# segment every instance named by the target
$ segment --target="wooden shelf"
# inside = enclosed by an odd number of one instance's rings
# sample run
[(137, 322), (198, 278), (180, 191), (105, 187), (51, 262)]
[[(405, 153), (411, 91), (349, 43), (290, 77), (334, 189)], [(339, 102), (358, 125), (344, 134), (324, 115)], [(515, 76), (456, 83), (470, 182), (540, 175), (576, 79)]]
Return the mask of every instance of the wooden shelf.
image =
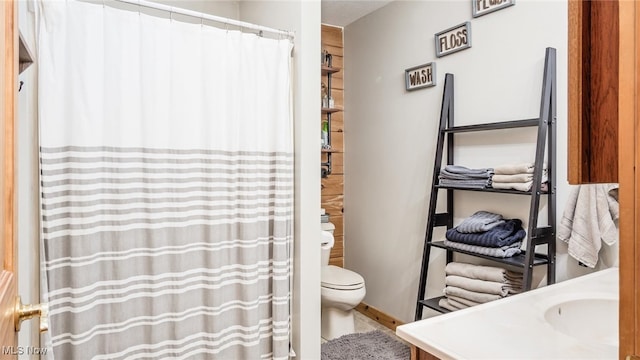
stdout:
[(324, 108), (323, 106), (322, 110), (321, 108), (322, 114), (326, 114), (338, 112), (342, 111), (344, 110), (340, 107), (328, 108)]
[(322, 149), (321, 152), (324, 153), (333, 153), (342, 152), (336, 149)]
[(327, 75), (328, 74), (332, 74), (340, 71), (342, 69), (334, 67), (329, 67), (325, 65), (322, 65), (321, 70), (323, 76)]

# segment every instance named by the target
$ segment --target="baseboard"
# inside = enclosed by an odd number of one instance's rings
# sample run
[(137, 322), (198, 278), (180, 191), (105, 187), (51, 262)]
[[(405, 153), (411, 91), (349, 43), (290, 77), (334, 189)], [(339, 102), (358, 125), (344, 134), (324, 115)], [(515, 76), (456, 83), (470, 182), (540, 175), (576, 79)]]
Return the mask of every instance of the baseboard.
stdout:
[(368, 317), (374, 320), (384, 326), (394, 331), (395, 331), (397, 326), (404, 325), (401, 321), (365, 303), (362, 302), (354, 308), (356, 310)]

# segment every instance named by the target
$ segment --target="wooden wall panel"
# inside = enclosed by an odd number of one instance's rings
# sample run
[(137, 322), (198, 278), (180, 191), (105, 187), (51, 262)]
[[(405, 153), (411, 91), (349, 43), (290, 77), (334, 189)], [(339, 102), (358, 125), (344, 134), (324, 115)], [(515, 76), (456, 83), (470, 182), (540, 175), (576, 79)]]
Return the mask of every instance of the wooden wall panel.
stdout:
[(344, 175), (344, 158), (343, 153), (333, 153), (332, 158), (332, 165), (333, 169), (332, 173), (336, 175)]
[(334, 132), (340, 132), (344, 131), (344, 125), (343, 118), (344, 120), (343, 112), (337, 112), (332, 115), (331, 131)]
[(344, 187), (344, 175), (333, 174), (321, 180), (321, 196), (332, 195), (342, 195)]
[[(342, 267), (344, 250), (343, 223), (344, 167), (343, 157), (344, 147), (344, 117), (342, 111), (331, 114), (331, 146), (334, 151), (331, 155), (332, 159), (332, 173), (321, 181), (321, 205), (330, 216), (330, 220), (336, 227), (334, 232), (335, 244), (331, 252), (330, 264)], [(343, 53), (343, 29), (338, 27), (322, 25), (321, 34), (321, 48), (332, 55), (332, 67), (342, 69), (344, 64)], [(344, 109), (344, 69), (333, 74), (331, 80), (331, 93), (335, 106)], [(328, 154), (322, 154), (322, 161), (326, 161)], [(322, 76), (322, 81), (326, 82), (326, 76)], [(322, 120), (327, 119), (323, 115)]]
[(329, 263), (331, 265), (340, 266), (338, 267), (343, 267), (344, 259), (343, 257), (331, 257)]
[(335, 151), (340, 152), (344, 152), (344, 133), (342, 132), (336, 132), (332, 131), (331, 134), (331, 148)]

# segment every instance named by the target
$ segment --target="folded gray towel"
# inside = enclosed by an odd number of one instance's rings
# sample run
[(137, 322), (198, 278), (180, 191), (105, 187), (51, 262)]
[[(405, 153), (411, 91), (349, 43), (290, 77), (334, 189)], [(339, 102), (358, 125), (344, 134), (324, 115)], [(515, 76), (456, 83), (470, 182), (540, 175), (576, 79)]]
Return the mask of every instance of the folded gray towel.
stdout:
[(461, 233), (474, 233), (485, 232), (502, 223), (505, 223), (502, 215), (493, 213), (486, 211), (478, 211), (472, 215), (464, 220), (456, 227), (457, 231)]
[(503, 298), (499, 295), (475, 292), (453, 286), (445, 286), (444, 292), (446, 296), (454, 296), (466, 299), (478, 303), (488, 303), (486, 302), (497, 300)]
[(447, 298), (447, 300), (452, 301), (454, 301), (458, 303), (463, 304), (469, 307), (479, 305), (482, 303), (476, 302), (471, 300), (456, 296), (452, 295), (448, 295)]
[(485, 168), (473, 169), (462, 166), (456, 165), (447, 165), (443, 170), (442, 168), (439, 175), (445, 178), (458, 179), (468, 179), (477, 178), (481, 179), (490, 177), (494, 174), (493, 169), (489, 168)]
[(471, 291), (494, 294), (504, 297), (511, 293), (513, 294), (521, 292), (520, 286), (516, 286), (509, 284), (468, 278), (455, 275), (448, 275), (445, 279), (445, 285), (459, 287)]
[(452, 186), (464, 188), (470, 188), (483, 189), (488, 187), (492, 184), (490, 178), (485, 179), (462, 180), (444, 179), (439, 179), (439, 185), (446, 186)]
[(466, 251), (483, 255), (501, 258), (505, 258), (510, 257), (517, 255), (521, 253), (520, 247), (522, 244), (522, 242), (517, 242), (507, 246), (494, 248), (472, 245), (445, 240), (444, 241), (444, 245), (456, 249)]
[(452, 304), (451, 304), (447, 298), (443, 298), (439, 300), (438, 305), (441, 307), (446, 309), (450, 311), (456, 311), (461, 309), (459, 308), (458, 308)]
[(518, 272), (508, 270), (498, 267), (470, 264), (458, 262), (451, 262), (446, 265), (445, 270), (445, 275), (455, 275), (475, 279), (498, 282), (508, 284), (515, 286), (519, 286), (522, 284), (523, 274)]

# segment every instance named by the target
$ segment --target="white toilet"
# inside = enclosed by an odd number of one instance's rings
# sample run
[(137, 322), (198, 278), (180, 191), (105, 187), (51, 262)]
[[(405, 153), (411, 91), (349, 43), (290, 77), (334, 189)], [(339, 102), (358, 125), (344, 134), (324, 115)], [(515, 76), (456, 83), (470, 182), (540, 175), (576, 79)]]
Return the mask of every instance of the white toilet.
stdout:
[(330, 251), (334, 244), (334, 239), (332, 229), (328, 231), (322, 230), (322, 246), (321, 295), (321, 304), (322, 308), (321, 321), (321, 334), (322, 338), (329, 340), (355, 331), (354, 326), (354, 321), (353, 308), (359, 304), (363, 299), (366, 293), (364, 281), (362, 276), (352, 271), (329, 264)]

